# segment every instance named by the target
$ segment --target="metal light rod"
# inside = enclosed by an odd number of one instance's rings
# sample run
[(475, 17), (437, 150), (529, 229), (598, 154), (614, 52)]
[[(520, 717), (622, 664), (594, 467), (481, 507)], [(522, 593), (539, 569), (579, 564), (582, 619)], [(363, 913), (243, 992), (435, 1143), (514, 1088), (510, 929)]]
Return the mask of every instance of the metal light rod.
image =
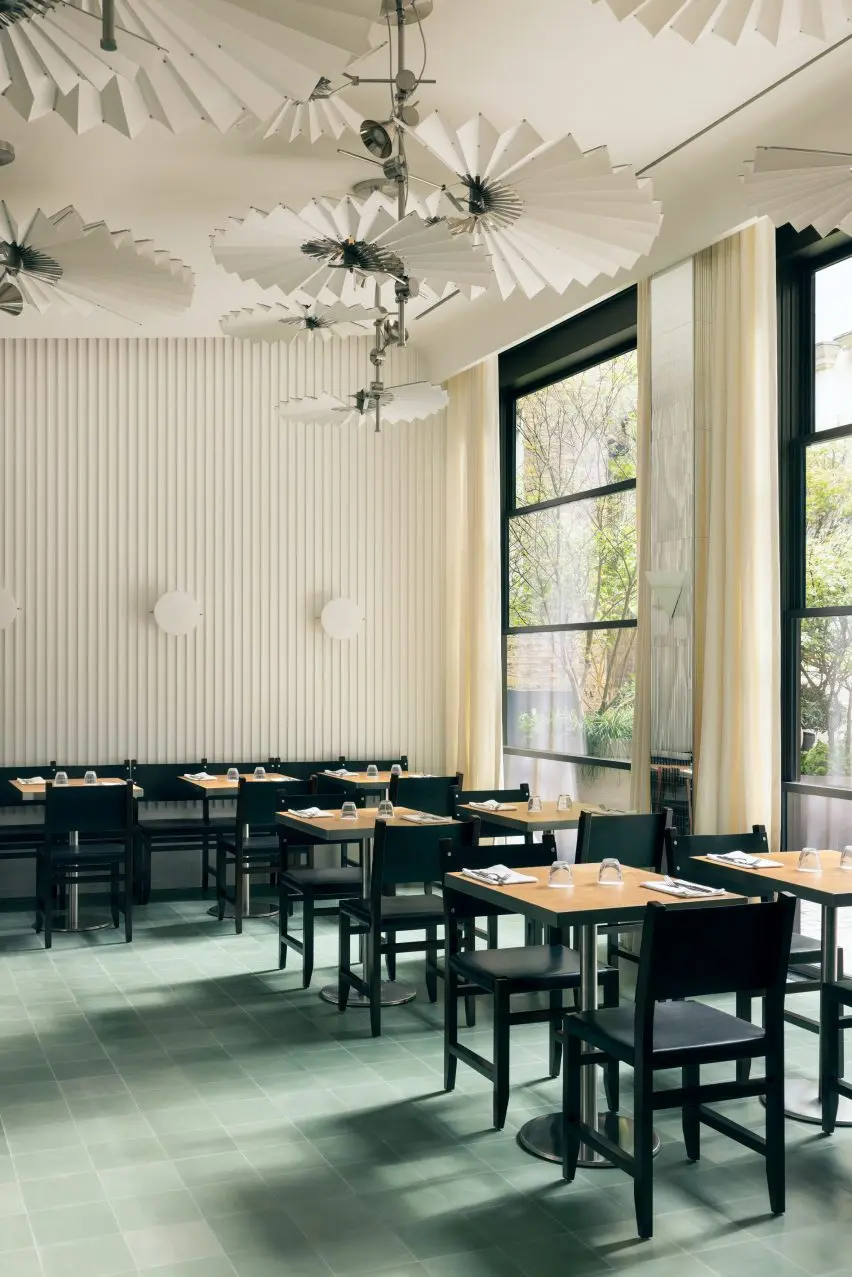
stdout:
[[(397, 128), (398, 157), (400, 164), (397, 179), (397, 214), (400, 222), (406, 215), (407, 171), (404, 129)], [(397, 28), (397, 76), (405, 69), (405, 33), (406, 29), (403, 0), (396, 0), (396, 6), (398, 23)], [(405, 302), (404, 297), (398, 297), (398, 328), (397, 343), (400, 348), (406, 347)], [(397, 88), (396, 98), (399, 116), (405, 99), (401, 89)]]
[(104, 51), (117, 52), (115, 12), (115, 0), (102, 0), (102, 34), (100, 42), (100, 46)]

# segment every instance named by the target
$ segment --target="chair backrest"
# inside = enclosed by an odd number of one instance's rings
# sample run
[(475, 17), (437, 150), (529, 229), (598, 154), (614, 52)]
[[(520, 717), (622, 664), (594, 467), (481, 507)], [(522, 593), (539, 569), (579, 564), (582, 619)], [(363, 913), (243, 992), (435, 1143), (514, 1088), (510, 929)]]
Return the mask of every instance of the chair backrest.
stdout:
[(53, 774), (51, 767), (46, 764), (21, 764), (16, 766), (6, 767), (0, 767), (0, 808), (22, 805), (32, 806), (32, 802), (24, 798), (23, 794), (10, 783), (21, 777), (41, 776), (49, 780)]
[(581, 813), (578, 829), (575, 858), (577, 863), (598, 863), (607, 858), (617, 858), (623, 865), (660, 872), (662, 868), (666, 829), (671, 825), (672, 812), (667, 808), (660, 812), (648, 815), (596, 815), (585, 811)]
[(450, 842), (473, 851), (477, 847), (479, 836), (479, 822), (475, 820), (453, 824), (424, 826), (413, 824), (389, 823), (383, 820), (376, 820), (371, 883), (371, 898), (375, 907), (379, 907), (383, 888), (406, 883), (425, 883), (438, 881), (442, 878), (443, 855), (442, 843)]
[(129, 781), (122, 785), (66, 786), (47, 785), (45, 801), (45, 828), (48, 839), (66, 835), (72, 831), (82, 834), (110, 835), (116, 838), (129, 837), (132, 829), (134, 813), (133, 786)]
[[(533, 867), (550, 866), (554, 860), (553, 851), (543, 842), (524, 842), (514, 841), (498, 847), (488, 844), (477, 843), (468, 847), (455, 845), (450, 840), (442, 851), (444, 856), (443, 873), (458, 872), (465, 868), (472, 869), (488, 868), (498, 862), (514, 869)], [(479, 821), (479, 817), (473, 817), (480, 825), (480, 833), (486, 822)]]
[(698, 903), (683, 907), (668, 907), (656, 901), (646, 906), (636, 992), (636, 1024), (648, 1017), (653, 1002), (743, 992), (754, 996), (774, 994), (782, 1008), (796, 901), (792, 896), (782, 894), (777, 902), (704, 906)]
[(406, 772), (409, 768), (409, 762), (407, 754), (401, 754), (396, 757), (383, 759), (374, 757), (363, 759), (352, 759), (342, 756), (338, 759), (337, 767), (345, 766), (352, 771), (365, 771), (369, 766), (373, 765), (377, 767), (379, 771), (389, 771), (393, 766), (398, 765)]
[(269, 771), (277, 771), (276, 760), (270, 757), (265, 759), (257, 759), (250, 761), (206, 762), (205, 769), (213, 775), (225, 775), (230, 768), (236, 768), (240, 775), (251, 776), (258, 765)]
[(198, 792), (182, 778), (186, 774), (193, 774), (206, 769), (205, 760), (198, 761), (152, 764), (136, 763), (133, 768), (133, 780), (143, 791), (144, 797), (139, 801), (148, 802), (183, 802), (198, 801)]
[[(480, 802), (492, 799), (501, 802), (528, 805), (530, 794), (529, 785), (524, 782), (517, 789), (509, 790), (490, 789), (478, 790), (463, 790), (459, 787), (453, 791), (453, 814), (463, 820), (468, 818), (469, 813), (458, 811), (459, 806), (472, 802)], [(494, 838), (517, 837), (514, 832), (501, 825), (489, 822), (486, 811), (478, 815), (481, 822), (480, 838)]]
[(394, 806), (399, 805), (420, 811), (446, 816), (455, 815), (454, 789), (460, 788), (464, 779), (460, 772), (453, 776), (421, 777), (409, 777), (392, 776), (390, 786), (390, 799)]
[(275, 758), (275, 770), (282, 774), (294, 777), (308, 782), (313, 775), (318, 775), (327, 770), (335, 770), (340, 764), (335, 760), (320, 760), (316, 761), (304, 760), (291, 761)]
[(254, 781), (241, 777), (237, 793), (236, 826), (240, 832), (247, 826), (251, 829), (273, 829), (275, 825), (275, 812), (285, 809), (290, 795), (301, 791), (304, 782), (296, 780), (289, 782)]
[(95, 771), (98, 777), (129, 779), (132, 772), (131, 759), (126, 759), (121, 762), (93, 762), (77, 765), (70, 765), (55, 761), (51, 761), (48, 772), (39, 773), (52, 777), (58, 771), (64, 771), (70, 779), (82, 779), (87, 771)]
[[(282, 801), (276, 810), (304, 809), (313, 806), (322, 806), (322, 800), (333, 800), (335, 807), (342, 794), (338, 792), (325, 790), (306, 792), (302, 791), (297, 793), (292, 785), (285, 787), (279, 787), (277, 791)], [(345, 800), (353, 802), (357, 808), (364, 808), (366, 804), (366, 794), (353, 793), (345, 795)]]
[(725, 835), (685, 835), (674, 829), (666, 830), (667, 863), (670, 872), (679, 876), (688, 876), (690, 869), (689, 862), (696, 857), (712, 854), (722, 854), (738, 849), (750, 855), (769, 856), (769, 847), (766, 826), (754, 825), (749, 833)]

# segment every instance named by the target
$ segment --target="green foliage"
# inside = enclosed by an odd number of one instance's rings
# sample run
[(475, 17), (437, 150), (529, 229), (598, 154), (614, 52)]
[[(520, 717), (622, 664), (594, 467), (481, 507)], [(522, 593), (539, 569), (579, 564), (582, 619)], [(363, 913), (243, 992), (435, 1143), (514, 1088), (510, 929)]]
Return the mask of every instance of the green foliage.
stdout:
[(828, 774), (828, 746), (826, 742), (818, 741), (808, 750), (801, 753), (801, 774), (823, 776)]

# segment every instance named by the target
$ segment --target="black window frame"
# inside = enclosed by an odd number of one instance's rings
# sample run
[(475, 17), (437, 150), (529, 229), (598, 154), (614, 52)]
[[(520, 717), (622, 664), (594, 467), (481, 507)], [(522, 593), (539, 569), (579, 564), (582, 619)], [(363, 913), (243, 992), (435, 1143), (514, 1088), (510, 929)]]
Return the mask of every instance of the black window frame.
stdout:
[(781, 686), (782, 846), (788, 845), (787, 795), (795, 794), (852, 800), (852, 788), (813, 784), (801, 779), (800, 672), (800, 622), (810, 617), (852, 616), (852, 606), (808, 607), (806, 601), (806, 466), (808, 447), (837, 438), (852, 437), (852, 420), (847, 424), (817, 431), (816, 426), (815, 366), (815, 284), (817, 272), (852, 256), (852, 238), (837, 230), (824, 238), (811, 228), (801, 233), (786, 225), (777, 232), (778, 377), (781, 640)]
[(631, 771), (631, 762), (585, 754), (569, 754), (510, 745), (508, 739), (507, 655), (509, 635), (521, 634), (637, 628), (637, 619), (583, 622), (521, 627), (509, 625), (509, 528), (514, 517), (636, 488), (636, 480), (626, 480), (520, 507), (516, 502), (515, 436), (517, 399), (626, 353), (637, 350), (637, 289), (634, 285), (533, 338), (499, 355), (501, 466), (501, 586), (503, 754), (551, 760), (583, 766)]

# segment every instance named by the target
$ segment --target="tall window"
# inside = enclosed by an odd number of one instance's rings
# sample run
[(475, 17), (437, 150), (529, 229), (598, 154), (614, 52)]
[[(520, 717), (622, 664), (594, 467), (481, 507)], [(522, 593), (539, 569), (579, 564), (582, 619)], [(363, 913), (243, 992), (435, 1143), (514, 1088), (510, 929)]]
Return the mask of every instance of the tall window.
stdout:
[(636, 534), (636, 437), (637, 373), (635, 343), (635, 293), (631, 291), (528, 344), (501, 360), (504, 425), (504, 731), (507, 756), (545, 759), (578, 765), (589, 782), (607, 769), (628, 770), (632, 737), (637, 589)]
[(852, 242), (838, 233), (820, 241), (813, 235), (779, 237), (780, 401), (781, 445), (784, 774), (786, 841), (793, 848), (810, 842), (823, 847), (852, 843), (852, 516)]

